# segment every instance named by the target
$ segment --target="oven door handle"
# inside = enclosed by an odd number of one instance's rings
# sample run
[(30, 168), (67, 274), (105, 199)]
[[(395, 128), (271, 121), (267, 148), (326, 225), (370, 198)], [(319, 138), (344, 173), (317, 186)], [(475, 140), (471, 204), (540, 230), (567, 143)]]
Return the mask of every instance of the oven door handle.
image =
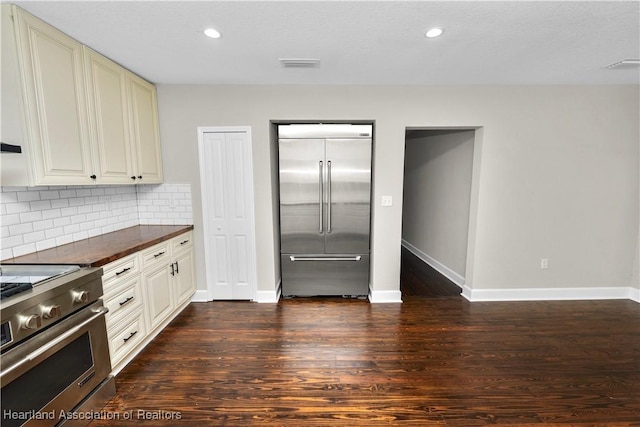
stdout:
[(55, 339), (34, 351), (17, 362), (13, 365), (5, 369), (3, 369), (0, 375), (0, 379), (21, 366), (33, 360), (64, 341), (100, 317), (105, 315), (110, 310), (106, 307), (100, 307), (95, 313), (94, 315), (77, 325), (66, 331)]

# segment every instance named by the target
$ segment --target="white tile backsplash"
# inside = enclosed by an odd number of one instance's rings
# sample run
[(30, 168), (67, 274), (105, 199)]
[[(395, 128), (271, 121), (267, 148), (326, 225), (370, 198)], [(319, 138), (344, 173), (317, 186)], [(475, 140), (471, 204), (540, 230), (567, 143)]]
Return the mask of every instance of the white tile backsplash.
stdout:
[(191, 184), (161, 184), (157, 185), (103, 186), (0, 187), (0, 224), (2, 231), (2, 237), (0, 243), (0, 260), (15, 257), (137, 225), (188, 225), (193, 224)]
[[(138, 211), (140, 224), (186, 225), (193, 224), (192, 202), (191, 195), (191, 186), (188, 184), (165, 184), (161, 185), (153, 185), (139, 186), (138, 193)], [(183, 209), (186, 205), (187, 209)]]

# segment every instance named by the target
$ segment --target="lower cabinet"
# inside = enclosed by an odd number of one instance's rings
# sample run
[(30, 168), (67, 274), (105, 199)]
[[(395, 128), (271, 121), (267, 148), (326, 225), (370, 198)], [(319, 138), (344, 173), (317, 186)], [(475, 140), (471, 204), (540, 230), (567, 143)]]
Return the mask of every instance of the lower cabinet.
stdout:
[(192, 235), (190, 231), (171, 239), (111, 263), (103, 267), (104, 305), (109, 308), (106, 319), (113, 374), (117, 373), (131, 360), (174, 318), (186, 307), (195, 292)]
[(175, 284), (173, 287), (175, 294), (176, 304), (180, 305), (187, 301), (189, 301), (195, 292), (194, 285), (195, 281), (194, 274), (194, 259), (192, 250), (189, 250), (184, 253), (175, 257), (175, 273), (173, 277), (175, 278)]
[(169, 316), (175, 305), (173, 296), (172, 287), (174, 284), (169, 273), (169, 267), (164, 264), (147, 273), (143, 272), (143, 281), (146, 292), (146, 299), (148, 320), (151, 328), (153, 329)]
[(121, 322), (114, 325), (108, 328), (109, 349), (110, 349), (112, 368), (117, 367), (119, 363), (129, 354), (144, 340), (147, 330), (142, 307), (138, 307), (128, 317)]

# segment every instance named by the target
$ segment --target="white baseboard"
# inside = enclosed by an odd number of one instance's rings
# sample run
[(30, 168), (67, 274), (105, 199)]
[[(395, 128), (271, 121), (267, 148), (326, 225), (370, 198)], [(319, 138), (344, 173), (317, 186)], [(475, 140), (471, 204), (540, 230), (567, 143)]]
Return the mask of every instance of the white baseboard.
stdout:
[(369, 299), (370, 303), (402, 303), (401, 294), (401, 290), (390, 290), (378, 291), (370, 289), (369, 295)]
[[(277, 290), (271, 291), (257, 291), (256, 294), (255, 302), (264, 303), (278, 303), (280, 296), (280, 285), (278, 282)], [(191, 302), (209, 302), (213, 300), (208, 290), (196, 290), (195, 294), (192, 297)]]
[(472, 289), (465, 285), (465, 278), (453, 271), (408, 242), (403, 239), (402, 246), (457, 285), (462, 289), (462, 296), (471, 302), (484, 301), (532, 301), (555, 300), (586, 300), (609, 299), (629, 299), (640, 303), (640, 289), (629, 287), (574, 287), (552, 288)]
[(255, 302), (262, 303), (276, 303), (279, 301), (281, 293), (281, 280), (278, 280), (274, 290), (263, 291), (261, 290), (256, 291), (256, 295)]
[(532, 301), (555, 300), (594, 300), (617, 299), (630, 299), (640, 303), (640, 290), (629, 287), (587, 287), (555, 288), (534, 288), (512, 289), (470, 289), (464, 285), (462, 294), (466, 299), (472, 302), (485, 301)]
[(192, 297), (191, 302), (207, 302), (212, 300), (212, 299), (208, 290), (196, 290), (195, 294)]
[(402, 242), (402, 246), (404, 247), (424, 262), (436, 270), (448, 279), (458, 286), (463, 289), (465, 284), (465, 278), (430, 256), (419, 249), (410, 243), (403, 239)]

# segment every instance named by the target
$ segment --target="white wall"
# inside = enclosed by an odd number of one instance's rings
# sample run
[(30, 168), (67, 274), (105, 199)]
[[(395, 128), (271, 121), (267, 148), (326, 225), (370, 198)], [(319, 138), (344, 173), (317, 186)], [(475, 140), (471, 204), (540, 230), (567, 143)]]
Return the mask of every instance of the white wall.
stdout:
[(469, 219), (470, 209), (475, 130), (421, 130), (408, 132), (406, 140), (405, 149), (402, 238), (422, 258), (437, 266), (442, 266), (456, 278), (455, 283), (464, 282), (466, 268)]
[[(160, 85), (158, 89), (161, 134), (166, 182), (190, 182), (193, 189), (194, 226), (202, 231), (196, 130), (198, 126), (252, 126), (259, 290), (273, 290), (277, 283), (276, 222), (269, 120), (374, 120), (376, 127), (371, 282), (373, 291), (397, 291), (399, 286), (404, 140), (406, 127), (483, 127), (481, 160), (478, 178), (478, 198), (471, 266), (467, 265), (467, 286), (476, 289), (631, 286), (638, 235), (639, 181), (639, 94), (637, 86), (516, 86), (474, 87), (256, 86), (204, 86)], [(201, 233), (196, 233), (197, 283), (204, 290), (203, 245)], [(381, 195), (392, 195), (394, 207), (379, 207)], [(540, 257), (549, 258), (549, 270), (539, 270)]]

